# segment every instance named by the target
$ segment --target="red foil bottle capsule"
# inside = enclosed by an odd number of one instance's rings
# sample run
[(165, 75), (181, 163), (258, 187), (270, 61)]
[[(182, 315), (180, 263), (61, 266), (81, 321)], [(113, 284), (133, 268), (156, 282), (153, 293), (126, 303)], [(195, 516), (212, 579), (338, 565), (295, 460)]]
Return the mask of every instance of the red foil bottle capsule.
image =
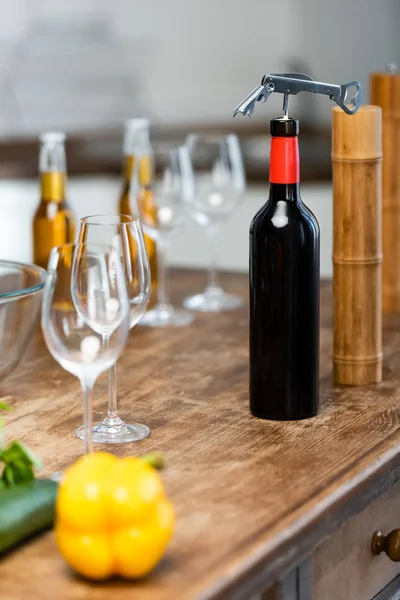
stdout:
[(270, 189), (268, 201), (254, 217), (250, 229), (250, 410), (254, 416), (266, 419), (288, 420), (312, 417), (317, 413), (319, 400), (319, 228), (317, 220), (300, 198), (299, 183), (298, 121), (285, 117), (271, 120)]

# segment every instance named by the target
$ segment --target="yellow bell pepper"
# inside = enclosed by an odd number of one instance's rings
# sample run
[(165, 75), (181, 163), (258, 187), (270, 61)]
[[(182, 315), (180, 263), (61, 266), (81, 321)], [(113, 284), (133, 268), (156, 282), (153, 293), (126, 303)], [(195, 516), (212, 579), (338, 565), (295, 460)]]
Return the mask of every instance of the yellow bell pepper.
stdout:
[(127, 578), (139, 578), (150, 573), (162, 557), (173, 531), (175, 518), (173, 508), (165, 493), (162, 479), (156, 470), (142, 459), (134, 457), (120, 458), (105, 452), (95, 452), (80, 459), (65, 471), (58, 493), (56, 507), (55, 533), (57, 545), (63, 557), (75, 571), (87, 578), (95, 580), (103, 580), (115, 575)]

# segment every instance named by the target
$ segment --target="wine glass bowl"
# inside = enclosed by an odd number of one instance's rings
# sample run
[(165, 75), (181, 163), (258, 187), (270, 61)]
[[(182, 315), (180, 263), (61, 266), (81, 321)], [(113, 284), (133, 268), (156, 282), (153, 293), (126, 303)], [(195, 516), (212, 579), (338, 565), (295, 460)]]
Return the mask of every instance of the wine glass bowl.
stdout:
[[(121, 304), (119, 298), (119, 291), (116, 285), (116, 260), (119, 260), (119, 255), (115, 253), (109, 257), (106, 253), (104, 259), (94, 254), (88, 253), (86, 244), (76, 246), (72, 261), (72, 271), (75, 275), (73, 285), (71, 285), (71, 295), (76, 311), (90, 327), (104, 338), (108, 339), (119, 326), (126, 315), (121, 309)], [(117, 257), (115, 261), (111, 260), (113, 256)]]
[[(186, 208), (180, 200), (179, 196), (171, 194), (165, 193), (167, 186), (162, 184), (154, 186), (152, 190), (140, 189), (138, 192), (137, 202), (138, 212), (141, 216), (141, 221), (144, 231), (148, 236), (157, 241), (175, 237), (181, 232), (185, 225), (186, 221)], [(159, 198), (158, 202), (154, 198)]]
[(12, 261), (0, 260), (0, 342), (1, 346), (0, 357), (0, 381), (6, 378), (17, 366), (23, 357), (33, 331), (38, 321), (40, 310), (43, 289), (45, 284), (46, 270), (38, 266)]
[(122, 268), (125, 276), (130, 306), (130, 329), (139, 322), (146, 310), (150, 295), (150, 272), (147, 253), (140, 222), (137, 218), (129, 215), (121, 215), (101, 214), (86, 217), (81, 220), (79, 243), (104, 243), (112, 245), (120, 256)]
[(225, 139), (218, 136), (199, 136), (195, 134), (189, 134), (187, 144), (191, 151), (192, 160), (195, 170), (195, 193), (190, 210), (191, 216), (200, 226), (207, 227), (216, 222), (223, 223), (235, 209), (241, 200), (244, 189), (244, 183), (231, 172), (232, 167), (229, 158), (229, 152), (237, 153), (240, 161), (240, 149), (235, 135), (228, 135)]
[(240, 146), (237, 136), (232, 134), (224, 135), (203, 135), (191, 134), (187, 137), (186, 145), (190, 152), (195, 175), (195, 193), (188, 207), (192, 219), (201, 226), (205, 228), (209, 243), (211, 257), (206, 289), (202, 293), (186, 298), (183, 305), (188, 309), (206, 312), (217, 312), (225, 310), (231, 310), (242, 306), (243, 302), (240, 298), (224, 292), (219, 282), (217, 272), (217, 264), (218, 244), (221, 226), (225, 223), (243, 198), (245, 187), (245, 175)]

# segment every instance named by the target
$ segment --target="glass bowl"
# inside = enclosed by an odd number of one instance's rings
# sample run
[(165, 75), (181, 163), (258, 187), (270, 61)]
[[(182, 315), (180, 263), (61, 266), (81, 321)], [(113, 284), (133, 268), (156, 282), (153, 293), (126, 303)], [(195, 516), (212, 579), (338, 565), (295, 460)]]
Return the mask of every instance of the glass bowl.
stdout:
[(33, 331), (37, 323), (40, 311), (42, 291), (44, 287), (46, 275), (45, 269), (35, 265), (3, 260), (0, 260), (0, 381), (4, 380), (17, 366), (24, 354)]

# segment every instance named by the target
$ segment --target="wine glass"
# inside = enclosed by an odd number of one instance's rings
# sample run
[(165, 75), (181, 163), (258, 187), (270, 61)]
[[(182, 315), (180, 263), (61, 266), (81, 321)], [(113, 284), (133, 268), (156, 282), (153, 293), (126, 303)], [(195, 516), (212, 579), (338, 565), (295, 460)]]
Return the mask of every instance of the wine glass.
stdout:
[(184, 301), (184, 306), (191, 310), (207, 312), (216, 312), (238, 308), (244, 303), (240, 298), (227, 293), (222, 289), (218, 277), (218, 245), (221, 227), (236, 208), (243, 197), (245, 186), (245, 174), (239, 141), (236, 135), (231, 134), (223, 136), (189, 134), (185, 143), (190, 152), (195, 173), (195, 195), (189, 206), (191, 216), (198, 224), (204, 227), (208, 236), (210, 251), (210, 264), (207, 284), (204, 292), (188, 297)]
[(143, 178), (143, 173), (139, 173), (139, 167), (134, 168), (131, 183), (131, 201), (134, 211), (140, 218), (145, 233), (156, 242), (157, 252), (157, 269), (158, 275), (157, 304), (144, 315), (140, 325), (156, 327), (173, 326), (184, 326), (190, 324), (193, 320), (192, 313), (172, 306), (169, 300), (168, 285), (168, 276), (166, 264), (166, 253), (173, 239), (181, 233), (187, 221), (187, 206), (193, 201), (194, 191), (194, 179), (189, 150), (186, 146), (171, 148), (157, 148), (151, 158), (147, 176)]
[[(83, 413), (85, 453), (93, 452), (92, 434), (93, 387), (98, 376), (114, 364), (124, 349), (129, 329), (129, 302), (124, 275), (117, 252), (111, 246), (92, 244), (67, 244), (51, 249), (48, 265), (48, 272), (43, 293), (41, 323), (44, 339), (48, 349), (57, 362), (66, 370), (80, 379), (83, 395)], [(106, 327), (109, 333), (107, 343), (103, 342), (102, 330)]]
[[(129, 329), (133, 328), (141, 319), (148, 305), (150, 293), (150, 270), (144, 237), (139, 219), (135, 216), (123, 215), (102, 214), (85, 217), (81, 221), (79, 236), (79, 243), (104, 243), (109, 244), (115, 248), (120, 258), (126, 282), (130, 306)], [(125, 423), (119, 416), (117, 408), (116, 371), (115, 362), (110, 368), (108, 374), (109, 387), (108, 408), (107, 415), (103, 421), (95, 425), (93, 431), (93, 438), (94, 442), (111, 443), (120, 443), (136, 441), (147, 437), (150, 432), (148, 426), (138, 423)], [(83, 439), (85, 432), (82, 427), (77, 430), (78, 437)], [(104, 329), (102, 333), (104, 341), (107, 343), (108, 330)]]

